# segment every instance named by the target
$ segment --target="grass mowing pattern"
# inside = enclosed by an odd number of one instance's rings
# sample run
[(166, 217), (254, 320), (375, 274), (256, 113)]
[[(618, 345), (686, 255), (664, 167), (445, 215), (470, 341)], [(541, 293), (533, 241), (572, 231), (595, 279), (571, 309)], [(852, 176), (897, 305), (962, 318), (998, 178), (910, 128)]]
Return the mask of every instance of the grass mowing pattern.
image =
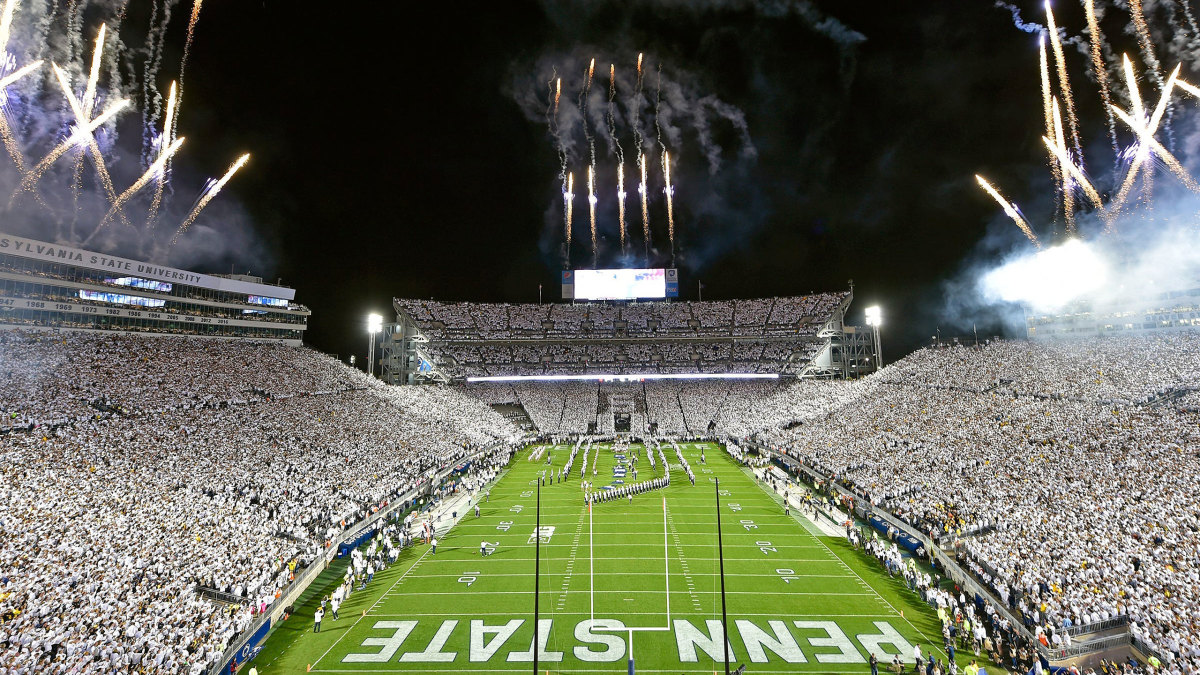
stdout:
[[(937, 616), (898, 580), (889, 578), (875, 562), (840, 539), (814, 536), (797, 519), (784, 515), (779, 498), (763, 488), (715, 444), (683, 444), (682, 449), (698, 480), (692, 487), (669, 449), (673, 480), (670, 488), (594, 505), (590, 521), (580, 485), (580, 453), (569, 481), (542, 487), (541, 527), (554, 529), (541, 545), (540, 615), (543, 638), (540, 672), (626, 672), (629, 634), (622, 626), (671, 630), (634, 632), (633, 654), (638, 672), (703, 673), (722, 671), (719, 621), (721, 613), (713, 478), (720, 478), (727, 605), (733, 666), (746, 662), (751, 673), (817, 673), (870, 672), (866, 662), (871, 643), (890, 630), (902, 638), (876, 645), (882, 669), (898, 651), (911, 669), (911, 643), (944, 659)], [(342, 569), (336, 562), (297, 604), (297, 615), (276, 630), (253, 663), (261, 673), (327, 672), (528, 672), (532, 671), (535, 501), (536, 477), (547, 468), (563, 466), (571, 448), (557, 445), (535, 461), (536, 445), (517, 454), (507, 474), (494, 486), (478, 520), (470, 513), (440, 540), (436, 554), (421, 543), (407, 550), (365, 590), (354, 592), (342, 607), (340, 621), (327, 614), (320, 634), (313, 634), (312, 616), (320, 597), (335, 587)], [(616, 459), (610, 445), (594, 446), (585, 474), (596, 485), (610, 484)], [(634, 444), (640, 481), (663, 474), (649, 467), (644, 447)], [(496, 550), (481, 558), (481, 540)], [(600, 447), (595, 478), (590, 466)], [(664, 496), (666, 503), (666, 544), (664, 552)], [(970, 661), (959, 653), (960, 667)]]

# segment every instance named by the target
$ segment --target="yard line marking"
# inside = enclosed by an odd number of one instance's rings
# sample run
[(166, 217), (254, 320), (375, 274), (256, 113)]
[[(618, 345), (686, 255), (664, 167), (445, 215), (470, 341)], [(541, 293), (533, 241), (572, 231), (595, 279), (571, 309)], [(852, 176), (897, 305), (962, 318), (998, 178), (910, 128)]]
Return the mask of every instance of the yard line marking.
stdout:
[(426, 550), (409, 569), (395, 581), (391, 587), (372, 604), (370, 608), (351, 625), (314, 663), (315, 667), (332, 649), (336, 647), (345, 636), (351, 633), (360, 621), (367, 616), (367, 613), (374, 609), (386, 596), (390, 594), (397, 584), (402, 580), (427, 556), (432, 549), (431, 547)]

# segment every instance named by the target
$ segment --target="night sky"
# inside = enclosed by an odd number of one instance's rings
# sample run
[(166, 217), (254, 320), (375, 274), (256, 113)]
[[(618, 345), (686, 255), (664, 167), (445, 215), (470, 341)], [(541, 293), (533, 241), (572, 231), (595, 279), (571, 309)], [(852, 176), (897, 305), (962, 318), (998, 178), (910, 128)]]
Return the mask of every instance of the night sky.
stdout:
[[(562, 54), (596, 53), (597, 86), (605, 89), (610, 60), (628, 70), (639, 52), (743, 113), (756, 156), (737, 156), (735, 135), (727, 128), (713, 129), (729, 155), (716, 174), (709, 174), (700, 150), (685, 139), (675, 154), (682, 295), (695, 299), (699, 279), (709, 300), (843, 290), (852, 277), (857, 297), (851, 321), (862, 324), (861, 308), (877, 302), (884, 308), (884, 352), (890, 361), (927, 342), (940, 325), (943, 337), (970, 334), (972, 321), (944, 315), (944, 284), (982, 254), (985, 237), (1014, 245), (1021, 235), (974, 183), (974, 173), (985, 173), (1032, 214), (1050, 214), (1037, 74), (1037, 36), (1018, 31), (1008, 10), (975, 0), (922, 3), (821, 3), (818, 12), (865, 38), (847, 48), (793, 8), (807, 3), (687, 2), (575, 3), (346, 3), (309, 12), (293, 1), (206, 2), (188, 72), (189, 95), (178, 132), (199, 139), (189, 161), (215, 174), (242, 150), (255, 156), (227, 193), (243, 205), (274, 259), (251, 270), (297, 288), (297, 299), (313, 309), (307, 343), (332, 354), (365, 353), (364, 315), (373, 310), (388, 316), (391, 296), (484, 301), (536, 301), (539, 283), (549, 299), (557, 299), (559, 262), (553, 228), (561, 206), (557, 157), (545, 125), (529, 119), (516, 100), (545, 91), (514, 91), (549, 76), (535, 69)], [(586, 238), (586, 196), (576, 202), (576, 244)], [(1077, 2), (1058, 19), (1078, 34), (1084, 23)], [(562, 105), (574, 105), (580, 74), (569, 72)], [(1081, 116), (1099, 114), (1091, 96), (1081, 96)], [(1024, 2), (1024, 15), (1041, 20), (1038, 3)], [(979, 333), (999, 330), (983, 322)]]

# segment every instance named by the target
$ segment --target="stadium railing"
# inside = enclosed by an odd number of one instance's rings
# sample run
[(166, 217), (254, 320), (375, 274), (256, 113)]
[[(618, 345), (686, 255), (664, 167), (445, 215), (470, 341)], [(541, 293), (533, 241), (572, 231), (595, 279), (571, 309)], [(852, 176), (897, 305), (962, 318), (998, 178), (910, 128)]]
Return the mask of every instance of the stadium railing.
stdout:
[[(231, 672), (231, 665), (236, 658), (238, 667), (257, 654), (258, 648), (267, 638), (277, 625), (286, 608), (292, 606), (338, 554), (340, 546), (388, 517), (424, 491), (450, 474), (464, 459), (459, 459), (451, 463), (432, 477), (422, 480), (386, 507), (347, 528), (336, 538), (331, 541), (329, 546), (283, 590), (278, 598), (262, 613), (227, 647), (218, 661), (206, 671), (210, 675)], [(498, 440), (479, 450), (465, 459), (472, 460), (485, 455), (506, 443)]]
[(1121, 615), (1107, 620), (1072, 626), (1061, 631), (1072, 636), (1093, 634), (1129, 625), (1130, 621), (1128, 615)]
[[(1033, 644), (1037, 644), (1036, 638), (1024, 625), (1023, 621), (1011, 613), (1006, 606), (987, 589), (977, 582), (950, 557), (925, 535), (885, 510), (871, 506), (860, 496), (848, 490), (838, 482), (830, 479), (810, 464), (802, 463), (804, 471), (834, 486), (838, 492), (854, 499), (855, 508), (864, 519), (872, 515), (876, 516), (921, 543), (925, 550), (935, 559), (946, 573), (958, 586), (979, 597), (987, 598), (992, 607), (1008, 620), (1011, 626), (1022, 633)], [(769, 447), (751, 440), (742, 440), (741, 443), (755, 448), (772, 456), (788, 456)]]
[(1077, 643), (1073, 643), (1069, 646), (1044, 648), (1040, 649), (1048, 658), (1056, 660), (1068, 659), (1111, 649), (1116, 649), (1132, 645), (1132, 637), (1128, 632), (1123, 634), (1115, 635)]
[[(1157, 650), (1136, 639), (1128, 632), (1073, 644), (1068, 648), (1049, 648), (1041, 646), (1032, 632), (991, 591), (980, 583), (924, 534), (885, 510), (874, 507), (836, 481), (829, 481), (839, 492), (855, 499), (856, 509), (864, 516), (875, 515), (922, 543), (955, 583), (972, 594), (984, 598), (1018, 631), (1048, 659), (1061, 660), (1124, 646), (1133, 646), (1144, 654), (1161, 657)], [(1070, 634), (1085, 634), (1129, 625), (1128, 617), (1121, 616), (1110, 620), (1081, 626), (1080, 630)], [(774, 455), (787, 456), (759, 443), (748, 440), (738, 440), (743, 444)], [(805, 471), (822, 480), (829, 479), (809, 464), (802, 464)]]

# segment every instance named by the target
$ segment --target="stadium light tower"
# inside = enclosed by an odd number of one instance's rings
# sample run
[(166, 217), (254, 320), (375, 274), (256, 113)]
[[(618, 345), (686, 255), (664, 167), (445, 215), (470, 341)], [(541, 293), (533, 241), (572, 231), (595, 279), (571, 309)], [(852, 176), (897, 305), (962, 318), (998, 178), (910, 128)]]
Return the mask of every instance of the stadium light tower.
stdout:
[(382, 329), (382, 317), (378, 314), (373, 313), (368, 315), (367, 320), (367, 328), (369, 336), (368, 372), (374, 378), (375, 335)]
[(878, 304), (865, 308), (866, 321), (867, 325), (872, 327), (875, 347), (876, 370), (883, 368), (883, 361), (881, 355), (879, 328), (881, 324), (881, 310)]

